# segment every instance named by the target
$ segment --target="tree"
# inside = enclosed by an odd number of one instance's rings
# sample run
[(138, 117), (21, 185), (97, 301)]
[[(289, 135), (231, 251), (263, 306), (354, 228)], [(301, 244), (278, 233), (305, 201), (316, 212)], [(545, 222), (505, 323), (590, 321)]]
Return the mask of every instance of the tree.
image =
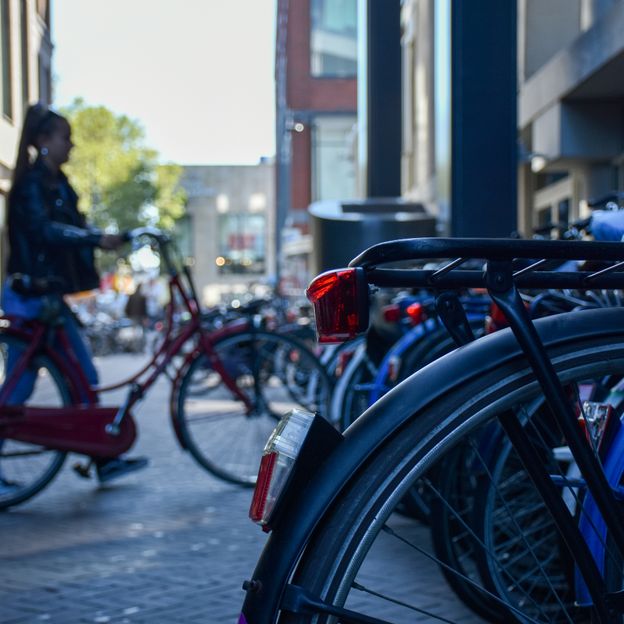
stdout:
[(182, 169), (176, 165), (162, 165), (158, 163), (158, 153), (144, 145), (144, 131), (138, 122), (123, 115), (117, 115), (103, 106), (89, 106), (81, 99), (77, 99), (62, 111), (72, 125), (72, 139), (75, 145), (70, 161), (65, 168), (80, 198), (80, 208), (92, 223), (104, 229), (123, 230), (143, 225), (153, 225), (170, 230), (175, 222), (184, 213), (185, 195), (183, 190), (178, 184)]

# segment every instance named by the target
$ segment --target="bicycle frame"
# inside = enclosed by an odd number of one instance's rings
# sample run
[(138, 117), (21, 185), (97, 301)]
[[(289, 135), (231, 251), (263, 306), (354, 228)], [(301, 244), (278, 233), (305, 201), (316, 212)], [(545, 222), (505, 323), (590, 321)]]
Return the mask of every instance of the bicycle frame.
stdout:
[[(190, 273), (186, 268), (180, 273), (176, 268), (167, 247), (168, 240), (151, 235), (160, 243), (164, 262), (169, 275), (169, 300), (166, 313), (166, 331), (162, 344), (147, 364), (132, 376), (107, 386), (91, 387), (72, 348), (66, 332), (60, 322), (48, 324), (39, 320), (25, 321), (7, 317), (0, 321), (5, 331), (27, 342), (29, 346), (20, 357), (0, 392), (0, 425), (5, 425), (7, 438), (18, 430), (23, 441), (49, 442), (48, 446), (62, 450), (102, 456), (115, 456), (128, 449), (135, 437), (135, 429), (131, 414), (134, 407), (191, 339), (197, 336), (199, 342), (183, 359), (172, 374), (173, 384), (172, 398), (176, 392), (184, 371), (199, 353), (206, 354), (211, 365), (234, 396), (250, 409), (252, 400), (240, 390), (225, 368), (214, 348), (215, 340), (254, 326), (244, 319), (232, 322), (217, 330), (207, 332), (202, 325), (200, 306)], [(53, 361), (67, 381), (73, 403), (82, 407), (68, 406), (45, 409), (45, 415), (35, 408), (15, 408), (5, 403), (31, 361), (38, 353), (43, 353)], [(119, 408), (98, 407), (100, 394), (126, 386), (130, 387), (126, 399)], [(31, 420), (34, 428), (37, 416), (47, 418), (49, 439), (43, 431), (36, 438), (28, 437)], [(177, 299), (190, 315), (190, 320), (176, 332), (174, 318)], [(88, 428), (84, 427), (84, 419), (93, 416), (106, 426)], [(62, 431), (54, 431), (54, 425), (74, 431), (64, 444)], [(174, 427), (179, 443), (185, 448), (185, 443), (174, 418)], [(141, 230), (136, 235), (150, 235), (149, 231)], [(50, 344), (57, 344), (61, 349), (51, 349)], [(26, 422), (19, 424), (19, 417)], [(100, 435), (105, 428), (106, 435)]]
[[(296, 612), (333, 613), (322, 605), (309, 603), (288, 580), (297, 561), (318, 523), (346, 485), (374, 452), (426, 406), (433, 405), (450, 390), (516, 358), (524, 357), (529, 360), (546, 398), (569, 442), (573, 455), (595, 496), (597, 506), (620, 551), (624, 553), (624, 535), (620, 510), (613, 491), (590, 453), (567, 403), (564, 392), (545, 350), (588, 337), (606, 337), (620, 333), (624, 317), (624, 309), (601, 309), (588, 316), (582, 312), (567, 314), (565, 326), (556, 317), (540, 319), (532, 323), (516, 288), (624, 288), (624, 274), (618, 271), (624, 264), (624, 244), (557, 241), (526, 241), (483, 239), (409, 239), (375, 246), (357, 257), (350, 266), (364, 269), (368, 283), (375, 286), (427, 287), (440, 291), (457, 288), (486, 288), (509, 320), (512, 331), (497, 332), (461, 348), (461, 357), (445, 358), (422, 370), (389, 392), (363, 414), (344, 434), (344, 439), (321, 465), (306, 488), (282, 494), (289, 499), (263, 552), (247, 590), (241, 621), (251, 624), (268, 624), (270, 615), (280, 608), (286, 589), (288, 608)], [(554, 513), (554, 519), (576, 560), (598, 613), (606, 622), (604, 584), (590, 550), (566, 509), (556, 488), (539, 487)], [(503, 425), (534, 480), (552, 484), (546, 470), (534, 456), (515, 414), (503, 414)], [(538, 270), (546, 259), (581, 259), (618, 261), (612, 268), (595, 272), (561, 273)], [(376, 268), (381, 263), (433, 258), (456, 258), (440, 270), (426, 270)], [(487, 271), (456, 270), (469, 258), (487, 259)], [(522, 269), (513, 271), (513, 258), (541, 259)], [(355, 616), (348, 621), (379, 621)], [(431, 432), (433, 446), (440, 432)]]

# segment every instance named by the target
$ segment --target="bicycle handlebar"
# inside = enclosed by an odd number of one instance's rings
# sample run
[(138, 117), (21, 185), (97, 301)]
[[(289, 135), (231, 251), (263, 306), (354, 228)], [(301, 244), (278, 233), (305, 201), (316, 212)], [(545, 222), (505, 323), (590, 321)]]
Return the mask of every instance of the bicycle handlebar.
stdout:
[[(158, 246), (161, 259), (169, 274), (179, 274), (180, 269), (174, 265), (178, 254), (174, 246), (171, 245), (172, 239), (170, 235), (155, 227), (149, 226), (145, 226), (128, 230), (122, 233), (123, 240), (127, 242), (133, 241), (142, 237), (146, 237), (152, 239)], [(183, 270), (187, 275), (189, 282), (193, 283), (190, 275), (185, 267)]]
[(601, 197), (592, 200), (588, 200), (587, 205), (591, 208), (596, 208), (605, 205), (610, 202), (615, 202), (624, 201), (624, 192), (614, 191)]
[(146, 236), (155, 240), (160, 244), (171, 242), (171, 237), (160, 229), (149, 226), (144, 226), (125, 231), (122, 235), (123, 240), (128, 242), (136, 239), (142, 236)]
[(560, 238), (564, 240), (576, 237), (580, 231), (585, 231), (589, 233), (592, 218), (591, 216), (586, 218), (573, 221), (569, 223), (565, 222), (555, 223), (551, 222), (532, 230), (534, 235), (547, 235), (551, 230), (556, 229), (560, 231)]

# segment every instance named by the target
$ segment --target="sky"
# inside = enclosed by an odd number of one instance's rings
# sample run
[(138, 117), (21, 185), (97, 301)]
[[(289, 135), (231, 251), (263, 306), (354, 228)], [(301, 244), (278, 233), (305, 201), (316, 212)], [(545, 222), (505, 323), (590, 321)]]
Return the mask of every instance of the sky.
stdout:
[(52, 4), (53, 72), (53, 103), (55, 107), (65, 106), (80, 96), (90, 105), (103, 105), (118, 114), (125, 114), (141, 123), (146, 132), (146, 145), (159, 151), (161, 161), (182, 164), (255, 164), (263, 156), (275, 154), (274, 105), (274, 56), (275, 0), (55, 0)]

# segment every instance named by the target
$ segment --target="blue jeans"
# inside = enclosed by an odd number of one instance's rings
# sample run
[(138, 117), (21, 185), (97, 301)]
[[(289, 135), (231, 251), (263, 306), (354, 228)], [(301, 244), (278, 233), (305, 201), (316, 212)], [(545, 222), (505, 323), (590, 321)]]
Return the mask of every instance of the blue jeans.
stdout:
[[(93, 363), (90, 348), (83, 338), (76, 320), (65, 302), (61, 298), (60, 303), (60, 315), (63, 320), (64, 328), (73, 351), (90, 385), (98, 385), (99, 380), (97, 371)], [(5, 283), (2, 294), (2, 306), (5, 314), (30, 319), (36, 318), (41, 311), (43, 304), (43, 297), (26, 297), (14, 291)], [(26, 370), (22, 376), (9, 398), (8, 403), (15, 405), (23, 404), (32, 394), (37, 376), (37, 371)], [(13, 369), (20, 356), (20, 351), (10, 347), (8, 351), (7, 374)], [(53, 347), (63, 358), (68, 359), (67, 354), (62, 352), (62, 346), (54, 343)], [(82, 399), (86, 401), (88, 397), (83, 395)]]

